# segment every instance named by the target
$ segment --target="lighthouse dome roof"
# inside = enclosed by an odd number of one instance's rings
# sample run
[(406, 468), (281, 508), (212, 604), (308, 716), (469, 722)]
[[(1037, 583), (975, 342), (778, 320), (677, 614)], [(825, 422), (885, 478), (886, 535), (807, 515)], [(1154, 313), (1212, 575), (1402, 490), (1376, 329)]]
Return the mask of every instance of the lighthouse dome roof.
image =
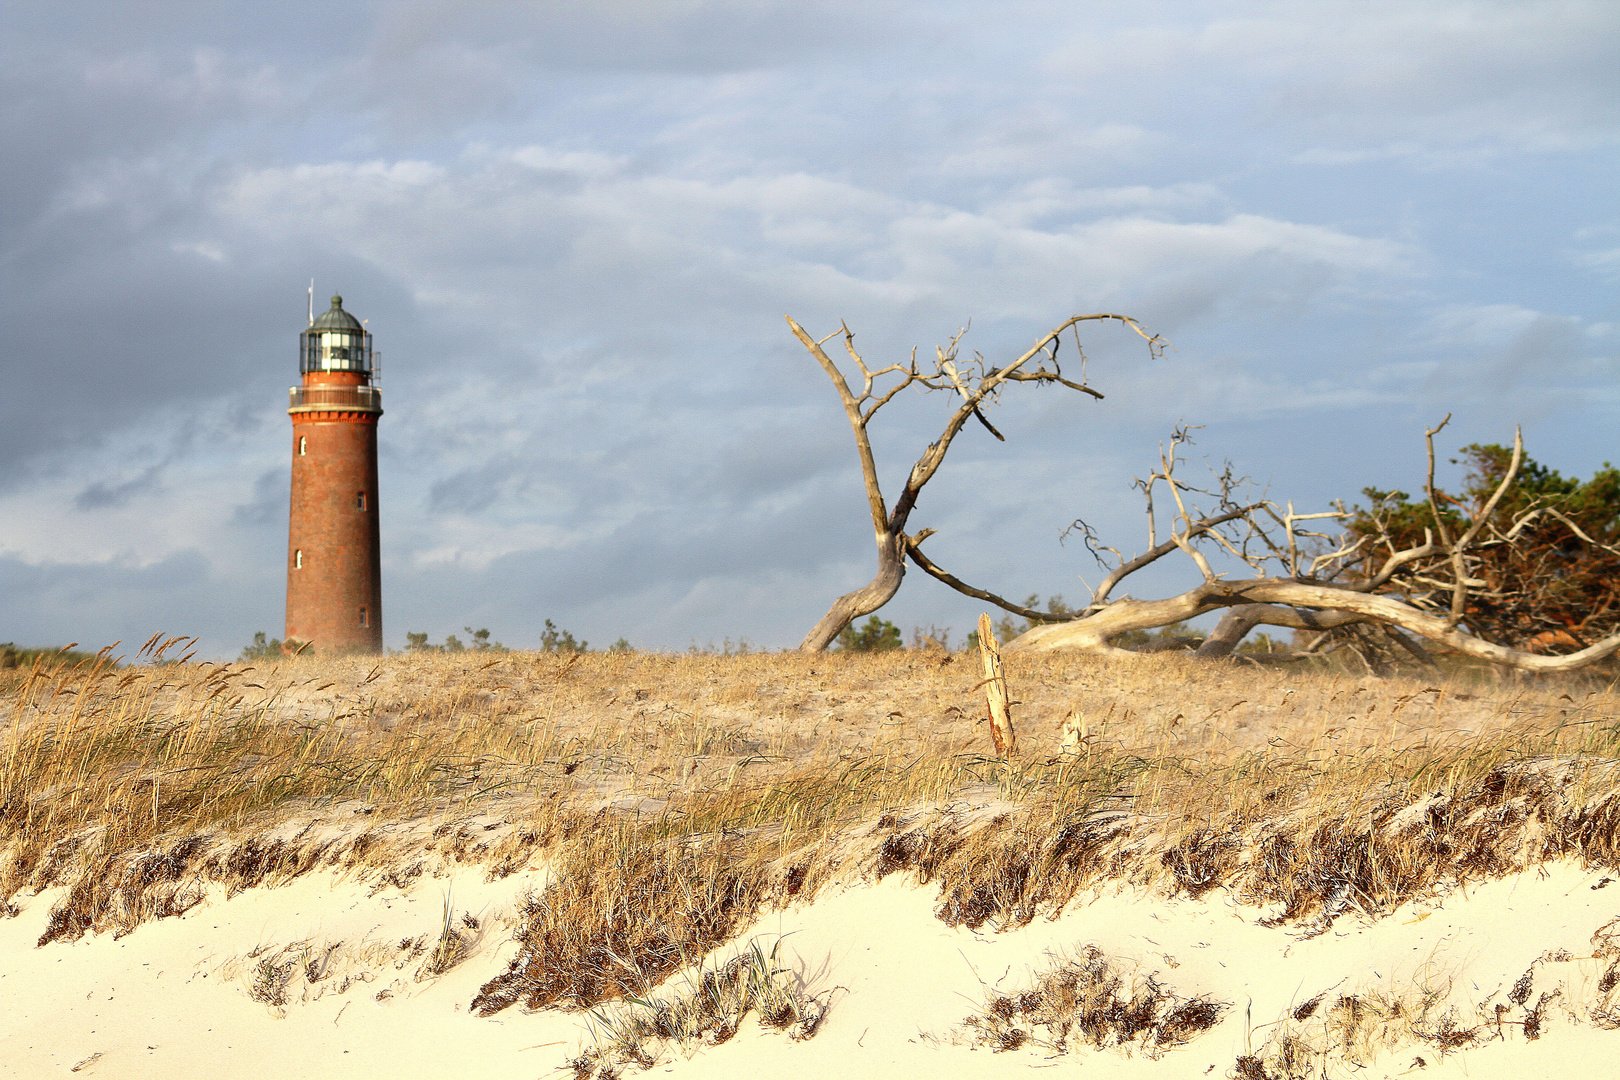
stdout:
[(340, 330), (363, 331), (362, 324), (351, 314), (342, 308), (342, 296), (333, 295), (331, 308), (315, 318), (310, 328), (312, 330)]

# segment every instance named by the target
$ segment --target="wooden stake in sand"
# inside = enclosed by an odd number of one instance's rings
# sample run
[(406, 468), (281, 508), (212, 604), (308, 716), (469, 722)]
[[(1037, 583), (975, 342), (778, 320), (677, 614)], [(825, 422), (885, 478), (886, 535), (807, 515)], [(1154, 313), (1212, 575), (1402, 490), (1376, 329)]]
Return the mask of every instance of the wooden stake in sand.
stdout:
[(978, 625), (978, 638), (983, 664), (988, 716), (994, 748), (998, 756), (1008, 758), (1015, 752), (1016, 738), (1010, 715), (1010, 704), (1006, 681), (989, 614), (982, 612)]

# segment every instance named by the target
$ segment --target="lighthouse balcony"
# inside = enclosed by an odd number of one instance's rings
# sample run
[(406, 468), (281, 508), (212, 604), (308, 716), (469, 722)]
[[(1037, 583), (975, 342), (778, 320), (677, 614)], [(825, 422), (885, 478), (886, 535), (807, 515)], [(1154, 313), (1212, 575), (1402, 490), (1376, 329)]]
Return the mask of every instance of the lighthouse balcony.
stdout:
[(380, 388), (371, 386), (302, 386), (289, 388), (289, 413), (342, 410), (382, 413)]

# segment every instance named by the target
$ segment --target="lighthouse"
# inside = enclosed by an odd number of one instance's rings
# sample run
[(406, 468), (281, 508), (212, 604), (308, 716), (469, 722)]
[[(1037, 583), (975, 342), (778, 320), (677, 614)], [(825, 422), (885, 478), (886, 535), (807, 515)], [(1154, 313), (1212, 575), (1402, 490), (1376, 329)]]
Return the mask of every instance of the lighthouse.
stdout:
[(372, 336), (342, 305), (342, 296), (332, 296), (331, 308), (314, 319), (300, 336), (300, 385), (290, 388), (289, 409), (293, 433), (285, 640), (290, 647), (323, 654), (379, 653), (383, 650), (378, 495), (377, 424), (382, 412), (380, 391), (374, 384)]

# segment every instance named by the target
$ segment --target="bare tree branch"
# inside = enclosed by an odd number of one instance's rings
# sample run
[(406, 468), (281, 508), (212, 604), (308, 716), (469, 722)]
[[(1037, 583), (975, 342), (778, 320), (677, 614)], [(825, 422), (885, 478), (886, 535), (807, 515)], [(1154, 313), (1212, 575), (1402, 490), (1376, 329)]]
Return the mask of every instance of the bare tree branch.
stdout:
[[(862, 588), (839, 597), (828, 612), (809, 633), (800, 648), (819, 652), (851, 621), (882, 606), (896, 593), (904, 575), (904, 554), (895, 531), (891, 530), (866, 427), (877, 406), (863, 415), (860, 404), (870, 397), (873, 376), (853, 348), (852, 333), (844, 326), (846, 346), (863, 375), (863, 391), (859, 398), (853, 393), (842, 373), (822, 348), (822, 343), (813, 339), (790, 317), (789, 327), (821, 365), (833, 383), (843, 405), (855, 439), (873, 524), (878, 555), (878, 570), (872, 581)], [(892, 393), (880, 401), (879, 405), (892, 399)], [(911, 373), (907, 373), (906, 383), (913, 381)]]
[[(1174, 539), (1160, 544), (1124, 563), (1105, 577), (1096, 590), (1086, 611), (1094, 611), (1105, 605), (1108, 597), (1120, 581), (1179, 548), (1179, 544)], [(1249, 506), (1232, 510), (1220, 515), (1202, 520), (1191, 527), (1185, 539), (1194, 539), (1222, 524), (1241, 518), (1257, 507)]]
[(1425, 529), (1426, 543), (1421, 546), (1396, 552), (1387, 559), (1375, 576), (1355, 587), (1357, 591), (1370, 592), (1388, 583), (1400, 569), (1409, 563), (1440, 553), (1443, 549), (1432, 541), (1432, 531)]
[(1436, 490), (1434, 486), (1435, 460), (1433, 437), (1448, 425), (1452, 415), (1448, 413), (1437, 426), (1431, 429), (1426, 429), (1425, 436), (1427, 449), (1428, 467), (1425, 485), (1425, 491), (1434, 521), (1442, 543), (1449, 548), (1451, 541), (1444, 517), (1439, 508)]
[(1523, 458), (1522, 432), (1516, 428), (1513, 453), (1511, 462), (1502, 480), (1490, 497), (1486, 505), (1475, 517), (1469, 528), (1451, 549), (1451, 557), (1454, 579), (1454, 584), (1448, 625), (1455, 627), (1461, 620), (1465, 612), (1468, 586), (1473, 582), (1466, 572), (1465, 553), (1491, 516), (1497, 505), (1516, 477)]
[(914, 537), (906, 538), (906, 552), (915, 563), (927, 573), (959, 592), (990, 603), (1035, 623), (1052, 623), (1073, 621), (1074, 615), (1047, 613), (1014, 603), (987, 591), (969, 585), (939, 567), (921, 552), (919, 545), (934, 530), (926, 530)]
[(1532, 512), (1514, 526), (1510, 533), (1517, 532), (1522, 524), (1526, 525), (1540, 514), (1545, 514), (1554, 518), (1564, 524), (1575, 535), (1587, 544), (1620, 556), (1620, 546), (1601, 543), (1590, 536), (1568, 517), (1556, 509), (1542, 508)]
[(1228, 608), (1215, 629), (1196, 650), (1196, 655), (1202, 658), (1219, 658), (1231, 655), (1243, 638), (1256, 626), (1268, 625), (1299, 629), (1325, 631), (1346, 625), (1372, 621), (1368, 615), (1339, 611), (1312, 611), (1270, 604), (1240, 604)]
[[(1458, 595), (1508, 602), (1518, 592), (1473, 576), (1471, 553), (1511, 542), (1528, 515), (1557, 512), (1537, 505), (1519, 514), (1505, 533), (1493, 518), (1524, 463), (1522, 436), (1517, 432), (1510, 461), (1456, 540), (1435, 541), (1433, 528), (1425, 528), (1423, 544), (1399, 550), (1376, 513), (1373, 520), (1389, 553), (1367, 578), (1356, 575), (1341, 583), (1332, 580), (1359, 559), (1366, 539), (1338, 538), (1299, 527), (1300, 521), (1349, 518), (1343, 507), (1321, 514), (1298, 514), (1290, 503), (1285, 514), (1269, 501), (1233, 505), (1231, 467), (1221, 472), (1217, 496), (1226, 512), (1199, 518), (1185, 493), (1194, 491), (1176, 477), (1177, 451), (1189, 429), (1177, 427), (1168, 450), (1161, 445), (1159, 469), (1138, 484), (1151, 508), (1154, 486), (1163, 481), (1176, 499), (1170, 539), (1116, 568), (1098, 589), (1091, 604), (1067, 625), (1037, 627), (1025, 635), (1031, 648), (1055, 641), (1095, 651), (1112, 651), (1107, 641), (1123, 633), (1159, 627), (1224, 607), (1229, 610), (1198, 654), (1205, 657), (1226, 656), (1255, 625), (1270, 624), (1350, 634), (1342, 640), (1373, 669), (1382, 668), (1378, 642), (1388, 640), (1424, 663), (1433, 663), (1426, 652), (1397, 628), (1489, 662), (1539, 671), (1570, 670), (1620, 649), (1618, 635), (1564, 656), (1550, 656), (1493, 642), (1459, 628)], [(1106, 603), (1109, 592), (1122, 578), (1176, 549), (1191, 556), (1204, 582), (1178, 597), (1149, 602), (1128, 600)], [(1224, 582), (1191, 542), (1200, 532), (1255, 570), (1275, 558), (1286, 572), (1238, 582)], [(1427, 481), (1429, 509), (1437, 527), (1451, 531), (1432, 480), (1433, 436), (1444, 424), (1425, 432), (1432, 473)], [(1216, 527), (1229, 524), (1246, 530), (1269, 554), (1249, 551), (1249, 541)], [(1334, 548), (1307, 558), (1300, 547), (1301, 536)], [(1408, 599), (1373, 593), (1396, 582)], [(1559, 629), (1560, 640), (1579, 646), (1584, 643)], [(1272, 525), (1281, 529), (1280, 540), (1268, 534)], [(1096, 541), (1087, 531), (1088, 544), (1096, 552)], [(1299, 574), (1308, 563), (1311, 577)], [(1377, 630), (1353, 630), (1369, 624)]]
[(828, 375), (839, 395), (855, 438), (874, 528), (880, 535), (887, 529), (888, 515), (879, 484), (875, 463), (866, 429), (871, 414), (863, 415), (860, 405), (870, 395), (873, 376), (866, 372), (865, 365), (854, 351), (851, 332), (844, 328), (848, 348), (865, 377), (862, 395), (858, 398), (850, 389), (844, 376), (822, 348), (823, 342), (814, 340), (792, 319), (788, 319), (791, 330), (812, 354)]
[[(977, 353), (965, 371), (958, 363), (959, 345), (965, 330), (957, 332), (947, 347), (937, 349), (934, 370), (926, 373), (918, 367), (914, 351), (909, 363), (871, 369), (853, 346), (853, 332), (841, 325), (845, 349), (862, 379), (859, 395), (822, 345), (834, 335), (817, 341), (790, 317), (786, 319), (792, 331), (827, 374), (839, 396), (855, 440), (872, 519), (878, 555), (878, 571), (868, 585), (838, 598), (801, 644), (803, 651), (821, 651), (853, 620), (886, 604), (899, 588), (905, 572), (905, 527), (922, 489), (937, 472), (957, 434), (970, 417), (976, 418), (998, 439), (1005, 440), (983, 413), (985, 402), (996, 400), (1002, 386), (1009, 382), (1056, 383), (1101, 398), (1101, 393), (1063, 377), (1055, 361), (1062, 333), (1089, 321), (1110, 320), (1125, 324), (1148, 342), (1151, 356), (1161, 355), (1165, 343), (1126, 315), (1100, 314), (1071, 317), (1006, 366), (990, 368)], [(962, 399), (947, 421), (941, 434), (916, 460), (891, 510), (882, 493), (867, 428), (873, 417), (901, 391), (914, 384), (931, 391), (951, 390)], [(879, 392), (877, 381), (894, 375), (895, 384)]]

